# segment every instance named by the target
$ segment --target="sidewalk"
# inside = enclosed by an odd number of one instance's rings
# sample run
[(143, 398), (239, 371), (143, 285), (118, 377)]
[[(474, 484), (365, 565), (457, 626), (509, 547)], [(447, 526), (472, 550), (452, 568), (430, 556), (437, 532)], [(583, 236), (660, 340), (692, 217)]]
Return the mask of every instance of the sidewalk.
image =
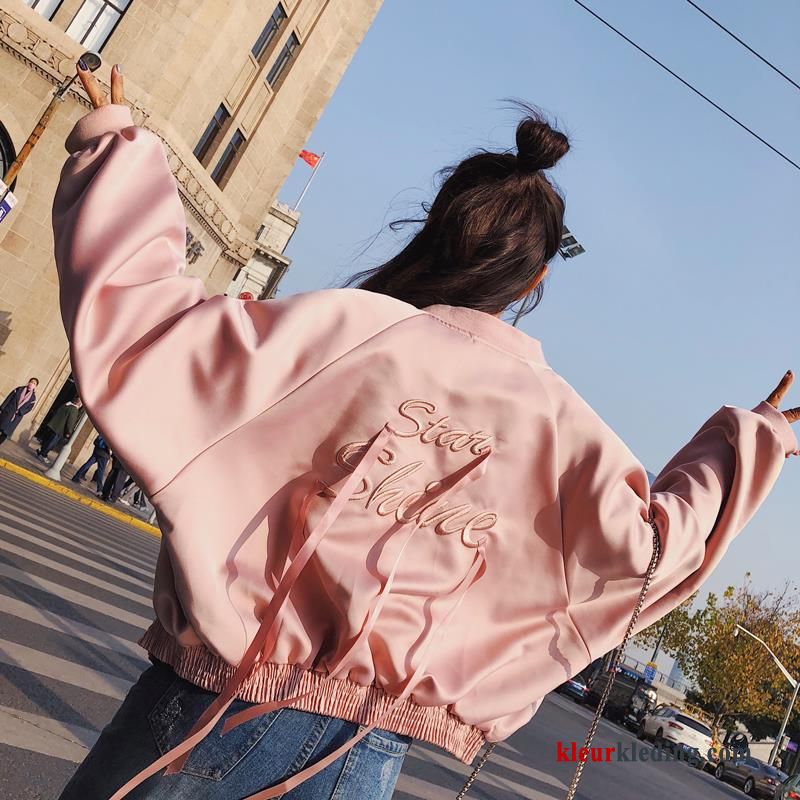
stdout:
[[(127, 506), (119, 502), (111, 504), (96, 496), (94, 480), (78, 484), (70, 480), (77, 470), (76, 466), (66, 463), (61, 472), (61, 481), (54, 481), (43, 474), (50, 468), (36, 458), (34, 449), (7, 439), (0, 447), (0, 468), (13, 472), (107, 515), (127, 523), (156, 537), (160, 537), (160, 530), (147, 521), (152, 513), (152, 508), (148, 505), (146, 512), (141, 512), (133, 506)], [(58, 451), (53, 451), (51, 462), (55, 457)]]

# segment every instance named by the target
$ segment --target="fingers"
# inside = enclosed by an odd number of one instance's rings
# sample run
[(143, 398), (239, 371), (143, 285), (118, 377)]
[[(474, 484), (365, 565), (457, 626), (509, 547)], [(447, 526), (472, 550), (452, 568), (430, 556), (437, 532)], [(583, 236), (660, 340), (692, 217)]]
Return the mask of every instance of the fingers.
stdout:
[(111, 71), (111, 104), (124, 104), (123, 83), (122, 72), (121, 65), (115, 64)]
[(94, 108), (98, 108), (108, 103), (107, 99), (105, 95), (91, 71), (83, 68), (79, 59), (75, 69)]
[(775, 390), (771, 393), (767, 399), (767, 402), (777, 408), (782, 400), (793, 380), (793, 375), (791, 370), (788, 370), (782, 378)]
[(800, 420), (800, 407), (796, 407), (791, 409), (785, 410), (782, 412), (786, 418), (789, 423), (793, 423)]
[[(76, 66), (77, 73), (94, 108), (98, 108), (108, 104), (108, 99), (91, 71), (84, 68), (79, 60)], [(121, 65), (117, 64), (111, 69), (111, 103), (118, 104), (124, 104), (123, 82)]]

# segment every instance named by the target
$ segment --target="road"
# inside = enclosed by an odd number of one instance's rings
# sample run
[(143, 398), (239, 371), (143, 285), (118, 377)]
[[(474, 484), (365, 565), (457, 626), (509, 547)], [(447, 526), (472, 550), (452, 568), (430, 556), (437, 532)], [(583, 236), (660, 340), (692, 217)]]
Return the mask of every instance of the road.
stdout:
[[(152, 619), (151, 588), (159, 541), (154, 537), (4, 470), (0, 470), (0, 797), (9, 800), (54, 800), (142, 670), (151, 664), (135, 641)], [(467, 796), (473, 800), (541, 800), (564, 797), (575, 764), (557, 762), (557, 742), (577, 742), (580, 748), (592, 714), (565, 697), (550, 695), (529, 725), (498, 747)], [(744, 798), (744, 794), (685, 764), (614, 761), (587, 765), (578, 795), (581, 800), (666, 800), (670, 798)], [(452, 800), (472, 769), (435, 748), (416, 744), (409, 750), (394, 800)], [(629, 733), (603, 720), (594, 742), (595, 746), (626, 748), (641, 744)]]

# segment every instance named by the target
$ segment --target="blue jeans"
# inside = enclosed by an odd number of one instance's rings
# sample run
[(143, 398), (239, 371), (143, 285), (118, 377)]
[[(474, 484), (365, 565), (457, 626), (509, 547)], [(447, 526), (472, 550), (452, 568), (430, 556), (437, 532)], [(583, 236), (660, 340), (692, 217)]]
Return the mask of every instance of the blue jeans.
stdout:
[(103, 481), (107, 465), (110, 457), (106, 455), (99, 455), (95, 451), (83, 465), (82, 465), (71, 480), (76, 483), (84, 479), (93, 464), (97, 464), (94, 476), (97, 492), (101, 494), (103, 487)]
[(37, 453), (46, 459), (49, 455), (50, 451), (57, 447), (62, 437), (56, 432), (48, 428), (47, 428), (43, 438), (41, 440), (41, 445)]
[[(195, 747), (180, 773), (166, 776), (163, 769), (140, 784), (126, 796), (132, 800), (239, 800), (281, 781), (329, 754), (361, 729), (358, 723), (284, 707), (241, 724), (222, 737), (223, 721), (252, 704), (236, 698), (206, 738)], [(61, 794), (59, 800), (106, 800), (132, 777), (183, 740), (195, 722), (217, 696), (177, 676), (170, 666), (158, 661), (144, 671)], [(338, 760), (283, 796), (284, 800), (390, 800), (412, 737), (375, 728)]]

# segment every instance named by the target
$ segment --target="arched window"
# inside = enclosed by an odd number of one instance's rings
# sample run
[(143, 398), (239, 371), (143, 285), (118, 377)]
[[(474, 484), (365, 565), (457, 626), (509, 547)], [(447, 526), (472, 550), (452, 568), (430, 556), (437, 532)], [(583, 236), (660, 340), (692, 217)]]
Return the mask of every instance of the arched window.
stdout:
[[(16, 157), (16, 152), (12, 140), (4, 126), (0, 123), (0, 177), (5, 175)], [(11, 187), (12, 191), (16, 181), (14, 181)]]

